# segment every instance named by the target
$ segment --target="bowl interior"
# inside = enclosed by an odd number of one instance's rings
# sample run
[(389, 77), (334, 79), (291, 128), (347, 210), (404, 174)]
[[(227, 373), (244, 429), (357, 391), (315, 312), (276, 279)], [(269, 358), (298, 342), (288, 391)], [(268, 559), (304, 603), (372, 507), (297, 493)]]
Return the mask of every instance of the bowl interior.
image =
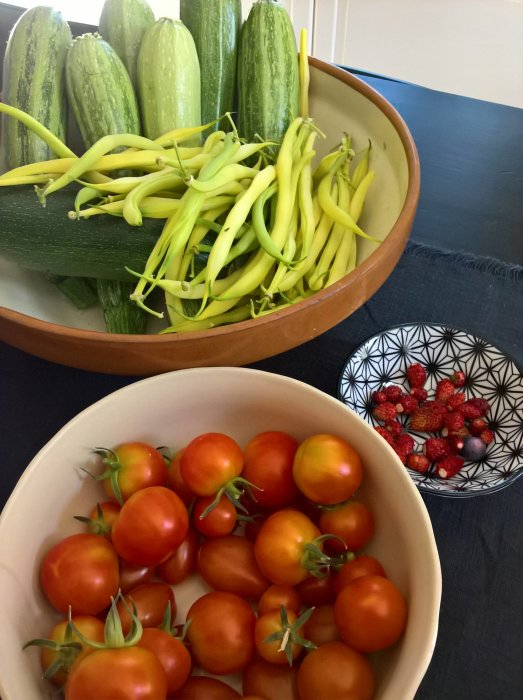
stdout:
[[(203, 368), (178, 371), (136, 382), (106, 397), (74, 418), (42, 449), (26, 469), (0, 517), (0, 611), (4, 631), (0, 637), (0, 693), (3, 700), (40, 700), (47, 695), (41, 682), (37, 649), (21, 651), (23, 644), (33, 637), (45, 636), (56, 617), (42, 598), (37, 581), (38, 563), (44, 551), (61, 537), (83, 529), (71, 516), (85, 513), (95, 500), (98, 487), (79, 470), (89, 462), (93, 445), (113, 446), (127, 439), (142, 439), (177, 449), (197, 434), (207, 431), (225, 431), (243, 444), (257, 432), (272, 429), (287, 430), (300, 440), (313, 433), (334, 432), (350, 440), (363, 459), (365, 476), (360, 495), (375, 512), (377, 533), (368, 551), (379, 556), (389, 574), (407, 597), (409, 609), (408, 627), (402, 641), (391, 650), (382, 653), (375, 667), (378, 681), (377, 700), (412, 699), (431, 658), (436, 637), (441, 586), (439, 561), (429, 518), (420, 495), (394, 453), (364, 420), (337, 400), (301, 382), (265, 372), (241, 368)], [(181, 620), (197, 590), (193, 580), (175, 588)]]

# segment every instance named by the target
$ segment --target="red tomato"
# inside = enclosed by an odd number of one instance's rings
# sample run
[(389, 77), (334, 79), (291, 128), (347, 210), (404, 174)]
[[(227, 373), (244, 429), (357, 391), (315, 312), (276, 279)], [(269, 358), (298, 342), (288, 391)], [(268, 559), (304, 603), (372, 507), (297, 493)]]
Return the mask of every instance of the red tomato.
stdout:
[(127, 634), (131, 626), (131, 616), (126, 608), (133, 609), (133, 602), (136, 607), (137, 615), (143, 627), (159, 627), (163, 620), (169, 602), (171, 607), (171, 624), (175, 620), (177, 609), (174, 592), (166, 582), (152, 581), (138, 586), (127, 593), (123, 599), (118, 600), (117, 609), (122, 625), (123, 633)]
[(250, 605), (241, 597), (227, 592), (213, 591), (198, 598), (191, 606), (187, 614), (187, 620), (191, 621), (187, 631), (187, 638), (191, 646), (193, 657), (204, 670), (215, 675), (223, 675), (235, 673), (243, 669), (252, 658), (254, 651), (254, 629), (256, 618)]
[(298, 696), (297, 681), (297, 666), (279, 665), (272, 664), (258, 657), (248, 665), (244, 670), (242, 676), (243, 694), (259, 696), (268, 700), (299, 700)]
[(189, 506), (195, 498), (195, 494), (192, 492), (184, 481), (181, 475), (180, 466), (182, 450), (179, 450), (173, 457), (167, 466), (168, 476), (168, 484), (172, 490), (176, 492), (182, 500), (186, 506)]
[(195, 438), (184, 448), (180, 460), (180, 469), (182, 478), (192, 492), (199, 496), (211, 496), (215, 494), (229, 481), (240, 475), (243, 467), (243, 454), (239, 445), (230, 436), (220, 433), (205, 433)]
[(337, 552), (349, 551), (355, 552), (364, 548), (374, 535), (375, 527), (374, 518), (370, 509), (362, 502), (355, 500), (349, 500), (330, 509), (321, 511), (318, 525), (322, 533), (335, 535), (343, 540), (346, 545), (334, 538), (326, 541), (325, 546), (328, 551)]
[(152, 486), (162, 486), (167, 483), (168, 477), (166, 462), (161, 453), (155, 447), (143, 442), (136, 441), (123, 443), (112, 450), (108, 450), (104, 448), (97, 448), (96, 452), (102, 456), (104, 467), (104, 473), (108, 474), (103, 480), (104, 488), (108, 496), (120, 503), (128, 499), (130, 495), (141, 489)]
[(67, 613), (70, 605), (74, 615), (80, 614), (97, 615), (110, 605), (112, 597), (117, 594), (119, 585), (119, 574), (118, 557), (112, 544), (102, 536), (84, 533), (66, 537), (48, 550), (41, 564), (39, 573), (42, 590), (51, 604), (60, 612)]
[(238, 520), (236, 508), (232, 502), (227, 496), (223, 495), (210, 511), (204, 514), (206, 510), (215, 500), (214, 496), (199, 498), (195, 504), (193, 514), (193, 525), (200, 533), (207, 537), (221, 537), (229, 534), (235, 529)]
[(191, 676), (178, 692), (174, 694), (172, 700), (241, 700), (242, 696), (229, 685), (218, 679), (205, 676)]
[(293, 467), (293, 476), (296, 484), (302, 493), (313, 502), (325, 505), (335, 504), (345, 501), (353, 495), (361, 483), (363, 474), (362, 465), (359, 455), (347, 441), (340, 437), (328, 434), (317, 434), (305, 439), (299, 446), (295, 456)]
[[(58, 686), (64, 686), (68, 673), (73, 664), (80, 661), (84, 656), (92, 652), (94, 648), (84, 643), (73, 629), (69, 628), (69, 620), (65, 619), (54, 625), (47, 638), (54, 646), (42, 646), (40, 653), (41, 668), (44, 673), (53, 666), (56, 670), (53, 674), (47, 677), (52, 683)], [(104, 624), (99, 618), (88, 615), (72, 616), (72, 622), (74, 626), (83, 636), (92, 641), (102, 643), (104, 639)], [(75, 651), (67, 646), (61, 646), (72, 642), (79, 643), (82, 649)], [(33, 644), (29, 641), (28, 645)]]
[(303, 604), (308, 607), (333, 603), (335, 598), (335, 593), (333, 587), (333, 575), (332, 573), (327, 576), (322, 578), (310, 576), (297, 585), (297, 589)]
[(344, 586), (350, 583), (357, 578), (368, 575), (378, 575), (387, 578), (385, 571), (379, 561), (375, 558), (369, 555), (359, 555), (352, 560), (343, 564), (340, 569), (333, 574), (333, 589), (336, 596)]
[(196, 561), (199, 544), (199, 539), (197, 534), (193, 529), (189, 528), (186, 536), (183, 541), (166, 560), (158, 566), (158, 574), (163, 580), (172, 585), (180, 582), (184, 580), (196, 570)]
[(166, 674), (167, 682), (167, 693), (169, 696), (181, 688), (188, 678), (191, 672), (192, 662), (191, 655), (181, 640), (173, 636), (168, 632), (161, 629), (153, 628), (145, 628), (139, 641), (138, 646), (146, 648), (153, 652), (162, 665)]
[[(282, 618), (280, 610), (272, 610), (260, 616), (256, 621), (254, 634), (255, 644), (259, 655), (268, 662), (275, 664), (287, 664), (292, 665), (289, 661), (288, 653), (293, 661), (297, 659), (303, 651), (304, 647), (293, 641), (292, 632), (285, 641), (284, 638), (285, 631), (296, 622), (297, 617), (296, 613), (290, 610), (286, 612), (288, 625), (283, 624)], [(267, 641), (268, 637), (276, 633), (282, 636), (274, 641)], [(301, 637), (303, 630), (300, 628), (294, 631)]]
[(333, 605), (322, 605), (314, 609), (310, 617), (305, 623), (303, 627), (303, 637), (317, 646), (320, 646), (328, 642), (341, 640), (335, 621)]
[(370, 575), (357, 578), (342, 589), (336, 599), (334, 606), (335, 619), (341, 638), (351, 647), (361, 652), (370, 653), (376, 652), (391, 646), (402, 636), (406, 625), (407, 615), (407, 607), (405, 599), (397, 587), (389, 580), (381, 576)]
[(121, 507), (113, 501), (105, 501), (96, 505), (92, 509), (87, 517), (75, 516), (76, 519), (87, 524), (89, 532), (93, 534), (102, 535), (111, 541), (112, 535), (112, 526), (118, 515)]
[(198, 551), (197, 566), (198, 571), (204, 580), (214, 589), (232, 593), (251, 600), (258, 600), (271, 583), (261, 572), (254, 556), (254, 544), (242, 536), (230, 535), (224, 537), (210, 539), (202, 542)]
[(160, 662), (150, 650), (137, 646), (114, 648), (96, 650), (88, 655), (79, 663), (74, 665), (68, 677), (65, 688), (65, 700), (85, 700), (89, 699), (104, 700), (138, 700), (165, 700), (167, 696), (166, 674)]
[(373, 698), (375, 685), (372, 668), (367, 658), (342, 642), (329, 642), (312, 651), (303, 659), (298, 670), (297, 682), (300, 700), (332, 700), (336, 698), (347, 700), (369, 700)]
[(259, 532), (254, 545), (254, 552), (259, 568), (266, 577), (275, 584), (294, 585), (308, 577), (309, 571), (304, 567), (305, 546), (311, 543), (320, 536), (320, 531), (309, 518), (298, 511), (290, 509), (273, 512), (264, 522)]
[(186, 507), (178, 496), (167, 487), (155, 486), (143, 489), (133, 494), (124, 504), (113, 526), (112, 540), (118, 555), (130, 564), (146, 566), (155, 566), (164, 560), (179, 546), (186, 536), (188, 528), (188, 515)]
[(146, 583), (152, 580), (156, 571), (154, 567), (138, 566), (133, 566), (122, 560), (119, 563), (120, 585), (120, 591), (124, 594), (144, 583)]
[(272, 610), (279, 610), (282, 605), (286, 609), (298, 613), (301, 607), (302, 602), (299, 594), (296, 588), (288, 585), (280, 585), (272, 584), (265, 591), (260, 598), (257, 605), (258, 615), (261, 615)]
[(259, 434), (252, 438), (244, 449), (244, 464), (242, 476), (258, 488), (252, 490), (253, 497), (257, 505), (269, 509), (276, 509), (291, 505), (299, 493), (293, 478), (293, 461), (298, 445), (297, 440), (289, 434), (279, 431), (268, 431)]

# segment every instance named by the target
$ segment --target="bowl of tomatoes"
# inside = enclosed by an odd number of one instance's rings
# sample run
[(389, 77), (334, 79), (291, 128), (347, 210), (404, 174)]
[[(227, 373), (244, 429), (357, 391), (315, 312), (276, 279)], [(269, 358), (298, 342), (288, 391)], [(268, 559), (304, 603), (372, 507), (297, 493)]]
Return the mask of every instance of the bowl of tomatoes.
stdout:
[(63, 689), (65, 700), (103, 700), (115, 697), (157, 700), (220, 697), (232, 699), (253, 696), (274, 700), (319, 700), (354, 693), (363, 700), (411, 700), (429, 664), (436, 641), (441, 591), (440, 565), (432, 528), (424, 503), (396, 454), (368, 423), (340, 401), (300, 381), (259, 370), (223, 367), (179, 370), (132, 383), (96, 402), (64, 426), (28, 465), (0, 516), (0, 612), (5, 630), (0, 637), (0, 694), (3, 700), (39, 700)]

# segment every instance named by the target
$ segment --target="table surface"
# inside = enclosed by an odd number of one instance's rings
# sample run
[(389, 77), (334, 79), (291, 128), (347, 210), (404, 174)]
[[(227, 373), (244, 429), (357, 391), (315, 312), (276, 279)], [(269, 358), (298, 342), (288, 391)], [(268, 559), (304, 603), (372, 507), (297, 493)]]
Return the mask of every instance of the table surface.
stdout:
[[(389, 79), (356, 73), (383, 94), (398, 110), (410, 127), (419, 151), (422, 176), (420, 201), (411, 240), (443, 248), (486, 256), (523, 266), (523, 111), (512, 108), (446, 94)], [(523, 500), (523, 479), (498, 494), (463, 500), (424, 496), (434, 529), (443, 571), (443, 592), (439, 634), (434, 657), (417, 695), (417, 700), (518, 700), (523, 697), (522, 637), (520, 627), (523, 612), (516, 582), (522, 579), (521, 550), (514, 546), (513, 532), (501, 525), (505, 513), (519, 514)], [(95, 374), (52, 364), (0, 343), (0, 452), (3, 458), (0, 473), (0, 508), (4, 504), (30, 459), (65, 423), (90, 404), (139, 378)], [(252, 366), (298, 378), (332, 395), (336, 395), (338, 377), (351, 344), (343, 323), (335, 331), (304, 346)], [(495, 531), (496, 545), (486, 540), (478, 524)]]

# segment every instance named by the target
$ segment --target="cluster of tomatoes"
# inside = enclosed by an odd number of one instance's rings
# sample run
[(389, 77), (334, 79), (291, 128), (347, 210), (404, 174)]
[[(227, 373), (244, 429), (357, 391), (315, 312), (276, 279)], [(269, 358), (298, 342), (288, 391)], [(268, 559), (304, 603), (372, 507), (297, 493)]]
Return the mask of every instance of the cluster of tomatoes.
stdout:
[[(369, 655), (394, 645), (403, 634), (407, 616), (407, 605), (397, 586), (389, 580), (379, 560), (363, 552), (376, 530), (372, 510), (355, 496), (364, 476), (361, 460), (351, 444), (337, 435), (315, 434), (300, 442), (283, 431), (268, 431), (255, 435), (243, 448), (229, 436), (215, 431), (198, 435), (172, 457), (144, 442), (129, 442), (110, 449), (96, 449), (103, 467), (93, 477), (101, 482), (106, 494), (87, 516), (79, 516), (87, 531), (67, 536), (46, 551), (38, 569), (41, 587), (49, 603), (63, 615), (46, 639), (32, 640), (27, 645), (39, 645), (44, 676), (63, 688), (65, 700), (223, 700), (245, 698), (252, 700), (316, 700), (348, 697), (366, 700), (374, 696), (375, 680)], [(205, 591), (191, 603), (182, 623), (177, 624), (177, 585), (183, 585), (197, 575)], [(235, 673), (243, 689), (243, 696), (226, 681)]]

